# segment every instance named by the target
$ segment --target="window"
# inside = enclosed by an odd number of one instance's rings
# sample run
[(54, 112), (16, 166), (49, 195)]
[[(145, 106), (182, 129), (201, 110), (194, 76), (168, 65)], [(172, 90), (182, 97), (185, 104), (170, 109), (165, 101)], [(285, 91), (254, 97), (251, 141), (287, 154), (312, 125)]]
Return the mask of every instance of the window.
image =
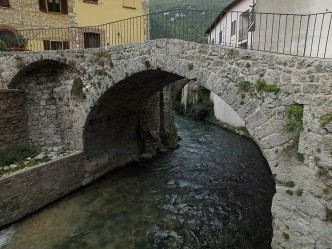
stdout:
[(84, 34), (84, 47), (87, 48), (95, 48), (100, 47), (100, 35), (99, 33), (87, 32), (85, 33)]
[(123, 0), (123, 7), (125, 8), (129, 8), (136, 9), (135, 4), (135, 0)]
[(0, 6), (3, 7), (10, 7), (9, 0), (0, 0)]
[(56, 12), (66, 14), (68, 14), (68, 5), (67, 0), (39, 0), (39, 5), (40, 11), (45, 12)]
[(44, 40), (43, 42), (44, 46), (44, 50), (56, 50), (69, 49), (69, 42), (67, 41), (54, 41)]
[(96, 3), (97, 5), (98, 1), (99, 0), (83, 0), (83, 2), (88, 3)]
[(223, 41), (223, 33), (221, 30), (219, 33), (219, 43), (220, 45)]
[(4, 43), (5, 42), (7, 48), (17, 47), (17, 37), (15, 33), (13, 31), (5, 29), (0, 29), (0, 41), (1, 39)]
[(236, 20), (234, 21), (232, 21), (231, 26), (231, 36), (234, 36), (236, 33)]

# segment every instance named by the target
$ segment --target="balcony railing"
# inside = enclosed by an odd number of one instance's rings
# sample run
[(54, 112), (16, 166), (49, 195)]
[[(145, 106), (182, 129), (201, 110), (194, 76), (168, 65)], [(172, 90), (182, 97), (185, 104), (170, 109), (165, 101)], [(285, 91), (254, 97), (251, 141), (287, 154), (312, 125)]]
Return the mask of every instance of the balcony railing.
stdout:
[[(248, 20), (254, 21), (255, 31), (249, 28), (244, 30), (240, 23), (244, 12), (228, 12), (212, 10), (190, 10), (174, 9), (167, 11), (140, 16), (96, 26), (84, 27), (72, 27), (66, 28), (18, 30), (11, 33), (0, 31), (0, 50), (10, 51), (19, 50), (30, 50), (35, 51), (46, 50), (77, 49), (95, 47), (105, 47), (127, 43), (142, 42), (149, 40), (165, 38), (173, 38), (200, 43), (214, 43), (222, 46), (237, 47), (242, 46), (246, 39), (248, 49), (282, 54), (324, 58), (332, 58), (332, 12), (312, 14), (294, 14), (262, 13), (252, 12)], [(232, 23), (237, 25), (240, 30), (232, 36), (230, 34)]]
[(240, 30), (238, 36), (238, 42), (241, 42), (248, 39), (248, 28), (243, 28), (245, 29)]
[(254, 31), (255, 29), (255, 11), (256, 3), (254, 3), (250, 12), (249, 17), (249, 29), (250, 31)]

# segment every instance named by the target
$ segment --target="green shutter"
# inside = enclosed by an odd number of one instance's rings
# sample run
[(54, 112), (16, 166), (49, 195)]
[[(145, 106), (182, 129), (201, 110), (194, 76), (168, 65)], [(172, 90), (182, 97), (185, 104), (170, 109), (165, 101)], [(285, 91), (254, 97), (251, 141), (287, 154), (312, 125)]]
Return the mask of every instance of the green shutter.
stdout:
[(48, 40), (43, 40), (44, 50), (50, 50), (50, 41)]
[(40, 11), (45, 12), (47, 12), (46, 0), (39, 0), (39, 7)]
[(67, 41), (63, 41), (63, 49), (69, 49), (69, 42)]
[(67, 0), (61, 0), (61, 12), (64, 14), (68, 14), (68, 5)]

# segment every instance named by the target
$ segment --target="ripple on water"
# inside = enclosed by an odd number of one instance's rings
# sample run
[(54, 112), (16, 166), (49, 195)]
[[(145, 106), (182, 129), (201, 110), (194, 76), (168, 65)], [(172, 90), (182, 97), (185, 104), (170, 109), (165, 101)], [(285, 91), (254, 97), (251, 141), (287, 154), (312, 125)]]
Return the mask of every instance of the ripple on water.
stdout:
[(272, 234), (271, 204), (275, 186), (271, 173), (257, 146), (247, 139), (218, 128), (180, 116), (176, 119), (182, 138), (180, 148), (168, 154), (164, 154), (149, 162), (142, 162), (114, 171), (99, 181), (70, 195), (46, 209), (15, 225), (16, 233), (3, 230), (4, 238), (12, 238), (9, 244), (5, 245), (3, 249), (71, 249), (106, 249), (133, 248), (137, 249), (178, 248), (194, 249), (207, 248), (239, 248), (262, 249), (269, 248)]

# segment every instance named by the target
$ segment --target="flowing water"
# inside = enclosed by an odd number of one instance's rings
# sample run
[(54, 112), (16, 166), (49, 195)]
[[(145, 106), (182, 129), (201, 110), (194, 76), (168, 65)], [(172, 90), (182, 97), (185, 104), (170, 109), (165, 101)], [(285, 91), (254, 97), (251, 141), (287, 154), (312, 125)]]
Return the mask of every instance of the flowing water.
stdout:
[(267, 163), (254, 143), (240, 136), (219, 128), (178, 115), (176, 121), (179, 133), (182, 138), (180, 148), (150, 161), (135, 163), (112, 172), (100, 180), (70, 195), (41, 211), (25, 219), (6, 230), (0, 231), (0, 244), (9, 238), (9, 243), (1, 248), (8, 249), (118, 249), (181, 248), (185, 249), (206, 248), (216, 249), (221, 248), (250, 248), (257, 249), (270, 248), (272, 233), (271, 203), (275, 190), (275, 184)]

